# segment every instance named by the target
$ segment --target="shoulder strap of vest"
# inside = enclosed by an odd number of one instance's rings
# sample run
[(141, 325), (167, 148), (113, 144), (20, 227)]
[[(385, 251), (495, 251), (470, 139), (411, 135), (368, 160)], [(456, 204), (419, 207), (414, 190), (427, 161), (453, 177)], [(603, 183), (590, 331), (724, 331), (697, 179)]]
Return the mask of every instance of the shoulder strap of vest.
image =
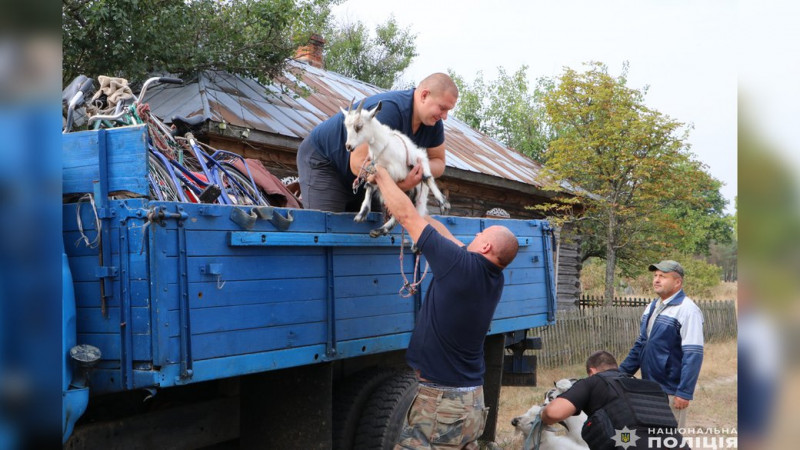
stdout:
[(633, 378), (633, 376), (621, 372), (603, 371), (605, 372), (600, 372), (594, 375), (599, 376), (606, 384), (610, 388), (617, 394), (617, 397), (624, 397), (617, 383), (613, 383), (609, 380), (620, 378)]

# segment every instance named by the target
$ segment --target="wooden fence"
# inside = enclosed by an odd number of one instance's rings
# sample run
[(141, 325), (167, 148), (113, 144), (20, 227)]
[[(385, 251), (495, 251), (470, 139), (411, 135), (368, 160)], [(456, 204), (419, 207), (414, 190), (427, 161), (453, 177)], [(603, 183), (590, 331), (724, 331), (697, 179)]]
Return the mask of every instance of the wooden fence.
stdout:
[[(645, 297), (613, 297), (613, 306), (646, 306), (655, 298), (653, 297), (649, 298)], [(582, 295), (580, 298), (579, 304), (580, 308), (603, 306), (605, 301), (604, 296), (596, 296)]]
[[(539, 368), (550, 368), (566, 365), (583, 364), (588, 356), (596, 350), (607, 350), (616, 356), (621, 363), (638, 336), (643, 307), (613, 306), (597, 306), (557, 312), (555, 325), (533, 330), (533, 336), (541, 336), (543, 348), (537, 351)], [(737, 334), (737, 320), (734, 300), (726, 301), (696, 301), (704, 316), (704, 337), (706, 342), (722, 341), (735, 338)]]

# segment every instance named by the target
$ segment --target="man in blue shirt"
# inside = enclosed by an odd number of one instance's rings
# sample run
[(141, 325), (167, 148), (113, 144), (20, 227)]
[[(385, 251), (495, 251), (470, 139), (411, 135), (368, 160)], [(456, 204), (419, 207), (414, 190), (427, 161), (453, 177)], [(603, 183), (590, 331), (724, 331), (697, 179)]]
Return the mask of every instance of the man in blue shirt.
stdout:
[(688, 408), (698, 379), (703, 359), (704, 340), (703, 333), (703, 314), (699, 308), (683, 291), (684, 268), (677, 262), (672, 260), (665, 260), (649, 266), (649, 270), (653, 273), (653, 287), (659, 298), (653, 301), (644, 311), (641, 319), (639, 336), (620, 367), (621, 372), (633, 375), (641, 368), (641, 378), (658, 382), (669, 398), (670, 404), (680, 428), (685, 428)]
[[(344, 115), (339, 112), (316, 127), (298, 148), (297, 159), (301, 195), (306, 208), (334, 212), (358, 212), (364, 196), (364, 189), (360, 188), (357, 193), (353, 194), (353, 184), (368, 154), (368, 144), (361, 145), (351, 153), (345, 149), (346, 133), (343, 123)], [(441, 176), (445, 169), (444, 127), (442, 121), (446, 119), (449, 111), (455, 106), (458, 96), (458, 89), (450, 77), (442, 73), (435, 73), (422, 80), (416, 88), (403, 91), (390, 91), (374, 95), (363, 100), (364, 108), (371, 109), (380, 101), (383, 105), (376, 117), (382, 123), (407, 135), (417, 146), (427, 149), (432, 174), (435, 178)], [(421, 182), (422, 172), (418, 163), (405, 179), (398, 184), (403, 192), (408, 191)], [(373, 210), (381, 210), (378, 204)]]
[(414, 449), (444, 447), (478, 449), (476, 440), (482, 435), (488, 411), (484, 404), (482, 384), (485, 371), (484, 340), (504, 286), (503, 269), (512, 262), (518, 252), (518, 240), (507, 227), (492, 226), (477, 234), (467, 247), (454, 237), (444, 225), (429, 217), (421, 217), (409, 199), (394, 182), (384, 168), (377, 166), (377, 173), (371, 179), (377, 182), (387, 207), (409, 234), (430, 264), (433, 278), (418, 316), (405, 359), (416, 372), (420, 382), (419, 389), (407, 415), (396, 449), (409, 448)]

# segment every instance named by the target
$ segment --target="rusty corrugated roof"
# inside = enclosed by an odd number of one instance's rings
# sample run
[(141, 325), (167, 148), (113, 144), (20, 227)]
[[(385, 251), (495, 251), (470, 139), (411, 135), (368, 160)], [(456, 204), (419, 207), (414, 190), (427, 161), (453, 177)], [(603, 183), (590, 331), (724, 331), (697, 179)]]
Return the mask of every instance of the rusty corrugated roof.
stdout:
[[(168, 119), (175, 115), (190, 116), (201, 114), (207, 119), (216, 122), (224, 121), (230, 124), (300, 140), (306, 137), (314, 127), (349, 104), (352, 99), (359, 99), (384, 91), (376, 86), (291, 60), (284, 78), (266, 87), (256, 81), (221, 71), (202, 71), (195, 82), (179, 86), (161, 85), (150, 88), (146, 99), (156, 116)], [(446, 165), (466, 171), (484, 174), (540, 187), (539, 174), (542, 166), (529, 158), (503, 145), (450, 116), (444, 123), (446, 140)]]

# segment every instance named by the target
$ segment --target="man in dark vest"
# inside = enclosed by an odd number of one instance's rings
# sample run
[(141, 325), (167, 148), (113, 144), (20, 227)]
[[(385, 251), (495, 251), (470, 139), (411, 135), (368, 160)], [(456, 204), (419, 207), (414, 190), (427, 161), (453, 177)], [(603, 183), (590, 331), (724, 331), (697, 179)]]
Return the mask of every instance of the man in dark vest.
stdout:
[(613, 355), (605, 351), (597, 351), (590, 356), (586, 363), (587, 378), (579, 380), (568, 390), (544, 407), (541, 413), (541, 422), (550, 426), (582, 411), (588, 416), (582, 430), (582, 436), (592, 450), (623, 448), (645, 449), (652, 448), (677, 448), (684, 442), (677, 429), (677, 423), (670, 409), (667, 396), (657, 383), (634, 378), (621, 372)]

